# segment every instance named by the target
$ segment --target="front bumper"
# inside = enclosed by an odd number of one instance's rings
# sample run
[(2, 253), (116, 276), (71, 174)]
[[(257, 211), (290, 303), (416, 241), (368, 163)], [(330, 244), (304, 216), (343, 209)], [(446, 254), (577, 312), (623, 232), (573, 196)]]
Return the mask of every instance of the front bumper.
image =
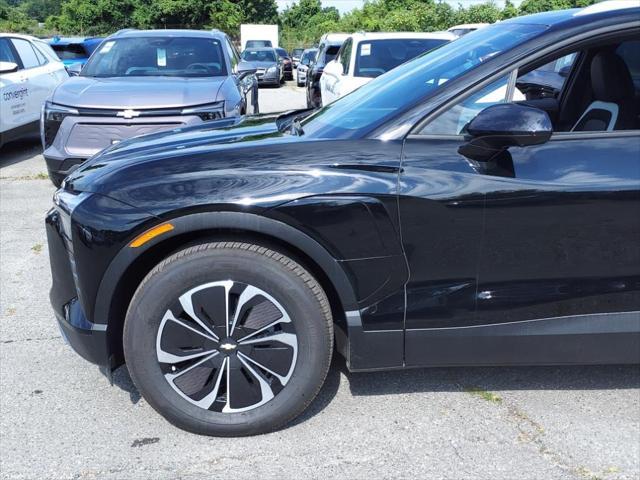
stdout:
[(258, 78), (258, 84), (261, 85), (277, 85), (281, 82), (278, 76), (270, 77), (263, 76), (262, 78)]
[(147, 117), (130, 119), (111, 117), (81, 116), (67, 116), (62, 123), (51, 145), (46, 148), (43, 155), (46, 161), (49, 172), (66, 176), (74, 166), (115, 143), (134, 137), (170, 129), (202, 123), (202, 119), (196, 115)]
[(49, 248), (52, 277), (52, 287), (50, 291), (50, 301), (62, 334), (65, 339), (78, 354), (90, 362), (111, 369), (114, 363), (111, 355), (106, 325), (92, 323), (87, 319), (78, 299), (78, 293), (76, 285), (73, 256), (69, 250), (69, 242), (62, 232), (60, 214), (56, 209), (51, 209), (47, 215), (46, 222), (47, 239)]

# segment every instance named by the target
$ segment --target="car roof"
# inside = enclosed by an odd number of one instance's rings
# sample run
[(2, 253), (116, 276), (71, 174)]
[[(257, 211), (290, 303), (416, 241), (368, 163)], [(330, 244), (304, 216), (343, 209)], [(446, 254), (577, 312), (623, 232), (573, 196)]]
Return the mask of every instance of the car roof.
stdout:
[(640, 6), (637, 2), (629, 0), (611, 0), (594, 4), (587, 7), (552, 11), (517, 17), (502, 21), (501, 23), (530, 24), (544, 25), (549, 27), (558, 28), (568, 28), (620, 16), (639, 18), (640, 10)]
[(21, 34), (13, 33), (0, 33), (0, 38), (7, 37), (19, 38), (32, 41), (39, 40), (43, 41), (33, 36)]
[(448, 31), (459, 29), (477, 29), (490, 25), (489, 23), (470, 23), (468, 24), (462, 24), (453, 26), (448, 29)]
[(351, 36), (350, 34), (342, 33), (327, 33), (322, 36), (320, 40), (321, 44), (335, 45), (339, 45), (345, 41), (345, 40)]
[(202, 30), (178, 29), (165, 29), (149, 30), (125, 29), (117, 32), (108, 37), (109, 39), (118, 38), (128, 38), (151, 37), (181, 37), (204, 38), (215, 38), (220, 39), (226, 35), (218, 30), (210, 30), (206, 31)]
[(51, 37), (44, 40), (52, 45), (62, 45), (79, 44), (91, 42), (97, 42), (103, 40), (104, 37)]
[(454, 40), (458, 38), (455, 34), (445, 31), (440, 31), (436, 32), (360, 32), (354, 33), (351, 37), (356, 41), (376, 40), (387, 39), (433, 39)]
[(272, 52), (276, 50), (276, 48), (272, 47), (253, 47), (249, 48), (246, 48), (245, 51), (249, 50), (254, 51), (272, 51)]

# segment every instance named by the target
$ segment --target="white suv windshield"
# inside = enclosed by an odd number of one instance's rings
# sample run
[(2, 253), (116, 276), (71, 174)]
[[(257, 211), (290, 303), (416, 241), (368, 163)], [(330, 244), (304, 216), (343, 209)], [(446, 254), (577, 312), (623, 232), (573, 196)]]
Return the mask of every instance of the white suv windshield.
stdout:
[(504, 22), (480, 29), (410, 61), (378, 77), (362, 87), (332, 103), (305, 119), (302, 124), (305, 134), (336, 138), (347, 138), (376, 128), (390, 118), (413, 107), (420, 101), (450, 80), (460, 76), (492, 58), (536, 36), (545, 30), (547, 26)]
[(226, 76), (226, 66), (220, 42), (214, 38), (141, 37), (139, 38), (124, 38), (105, 41), (94, 53), (82, 72), (82, 76), (101, 77), (157, 76), (192, 77)]

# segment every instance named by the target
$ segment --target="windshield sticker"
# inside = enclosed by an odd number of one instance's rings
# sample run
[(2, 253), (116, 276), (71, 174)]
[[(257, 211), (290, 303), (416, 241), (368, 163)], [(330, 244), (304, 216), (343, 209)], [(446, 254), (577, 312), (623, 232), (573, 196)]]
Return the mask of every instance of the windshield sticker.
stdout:
[(367, 43), (361, 45), (361, 56), (367, 56), (371, 55), (371, 44)]
[(110, 42), (106, 42), (102, 48), (101, 47), (100, 53), (105, 54), (109, 52), (113, 46), (115, 42), (116, 41), (108, 41)]
[(166, 49), (162, 48), (158, 48), (157, 51), (157, 63), (158, 67), (165, 67), (167, 66), (167, 62)]

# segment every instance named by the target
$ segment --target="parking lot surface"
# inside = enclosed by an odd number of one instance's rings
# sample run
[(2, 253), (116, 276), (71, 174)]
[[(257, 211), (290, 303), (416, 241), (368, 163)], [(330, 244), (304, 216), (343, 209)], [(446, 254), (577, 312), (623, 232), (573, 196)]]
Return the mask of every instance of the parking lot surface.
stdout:
[[(637, 366), (423, 369), (398, 372), (348, 374), (341, 358), (335, 359), (324, 389), (308, 411), (292, 425), (276, 433), (249, 438), (227, 439), (202, 437), (182, 432), (165, 421), (141, 398), (124, 367), (117, 370), (113, 388), (97, 368), (81, 359), (62, 341), (47, 298), (51, 280), (43, 221), (54, 193), (36, 140), (10, 144), (0, 151), (0, 472), (1, 478), (74, 479), (184, 479), (217, 478), (228, 475), (237, 478), (313, 478), (586, 479), (637, 479), (640, 475), (640, 370)], [(305, 107), (304, 91), (291, 86), (260, 90), (262, 112)]]

